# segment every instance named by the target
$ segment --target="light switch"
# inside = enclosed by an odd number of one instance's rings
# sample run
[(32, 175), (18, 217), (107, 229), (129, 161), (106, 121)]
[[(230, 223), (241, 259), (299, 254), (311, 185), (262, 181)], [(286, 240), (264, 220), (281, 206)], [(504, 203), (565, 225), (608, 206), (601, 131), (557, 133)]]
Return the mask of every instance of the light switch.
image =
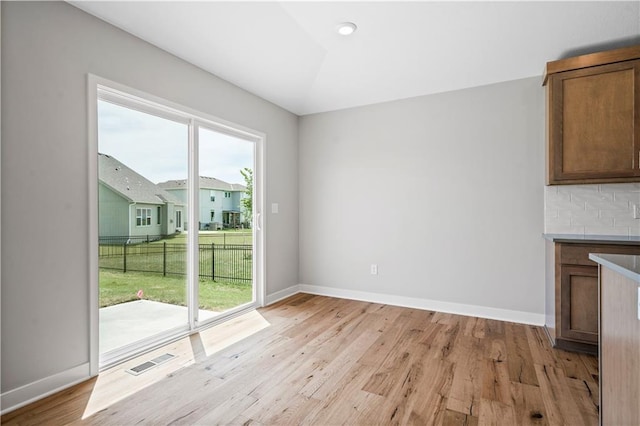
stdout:
[(273, 214), (277, 214), (279, 211), (279, 207), (278, 203), (272, 203), (271, 209)]

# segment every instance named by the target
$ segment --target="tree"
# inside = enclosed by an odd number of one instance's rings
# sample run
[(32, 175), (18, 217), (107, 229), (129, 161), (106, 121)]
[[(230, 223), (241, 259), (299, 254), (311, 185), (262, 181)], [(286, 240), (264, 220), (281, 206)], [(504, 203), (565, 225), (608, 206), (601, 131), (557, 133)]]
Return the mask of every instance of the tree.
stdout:
[(243, 207), (245, 212), (245, 219), (251, 226), (252, 220), (252, 212), (253, 190), (253, 170), (249, 168), (245, 168), (240, 171), (245, 180), (245, 184), (246, 188), (245, 193), (245, 197), (240, 201)]

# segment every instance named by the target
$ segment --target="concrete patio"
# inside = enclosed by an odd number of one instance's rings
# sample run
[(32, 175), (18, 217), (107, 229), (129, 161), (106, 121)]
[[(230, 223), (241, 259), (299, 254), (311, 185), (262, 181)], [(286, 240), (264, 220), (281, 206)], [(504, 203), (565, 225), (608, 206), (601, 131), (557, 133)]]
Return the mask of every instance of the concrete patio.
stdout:
[[(187, 307), (147, 300), (140, 300), (119, 304), (99, 309), (100, 321), (100, 337), (99, 341), (100, 353), (103, 353), (174, 328), (185, 325), (188, 321)], [(217, 316), (217, 312), (199, 310), (199, 319), (202, 321)]]

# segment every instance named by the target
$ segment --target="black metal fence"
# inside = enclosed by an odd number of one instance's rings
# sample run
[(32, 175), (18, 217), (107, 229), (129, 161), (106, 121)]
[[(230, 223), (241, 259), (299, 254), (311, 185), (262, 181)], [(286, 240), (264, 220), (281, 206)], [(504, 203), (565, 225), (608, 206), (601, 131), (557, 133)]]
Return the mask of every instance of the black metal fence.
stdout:
[[(175, 244), (152, 240), (132, 245), (129, 239), (121, 243), (115, 241), (108, 243), (101, 240), (99, 251), (99, 267), (103, 269), (118, 270), (124, 272), (145, 272), (162, 274), (163, 276), (172, 275), (186, 275), (186, 263), (187, 249), (186, 244)], [(199, 278), (215, 280), (219, 279), (229, 282), (245, 283), (252, 281), (252, 246), (241, 244), (211, 244), (199, 244)]]
[(152, 242), (158, 241), (169, 236), (163, 235), (145, 235), (143, 236), (113, 236), (107, 237), (99, 236), (99, 245), (102, 246), (118, 245), (127, 244), (137, 244), (145, 242), (147, 243)]

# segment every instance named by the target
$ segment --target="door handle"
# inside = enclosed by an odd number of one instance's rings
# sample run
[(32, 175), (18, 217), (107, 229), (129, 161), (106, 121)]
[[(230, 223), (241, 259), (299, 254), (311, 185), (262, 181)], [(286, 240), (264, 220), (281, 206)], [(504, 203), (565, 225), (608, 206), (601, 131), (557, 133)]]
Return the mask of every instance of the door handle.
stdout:
[(256, 228), (259, 232), (260, 231), (262, 230), (261, 223), (261, 213), (257, 213), (256, 216)]

